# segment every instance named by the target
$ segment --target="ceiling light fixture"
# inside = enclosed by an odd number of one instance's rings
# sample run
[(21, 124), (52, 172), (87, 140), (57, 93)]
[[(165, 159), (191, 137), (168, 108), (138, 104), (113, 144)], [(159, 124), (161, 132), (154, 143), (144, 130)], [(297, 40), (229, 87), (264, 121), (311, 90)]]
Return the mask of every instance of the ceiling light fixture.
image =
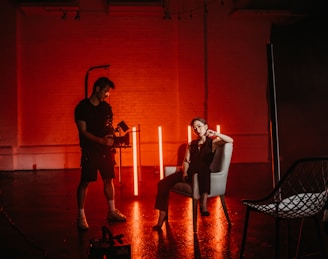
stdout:
[(78, 10), (77, 9), (76, 14), (74, 18), (76, 20), (80, 20), (80, 10)]
[(60, 17), (64, 20), (66, 20), (67, 16), (67, 13), (65, 12), (62, 13), (64, 14)]

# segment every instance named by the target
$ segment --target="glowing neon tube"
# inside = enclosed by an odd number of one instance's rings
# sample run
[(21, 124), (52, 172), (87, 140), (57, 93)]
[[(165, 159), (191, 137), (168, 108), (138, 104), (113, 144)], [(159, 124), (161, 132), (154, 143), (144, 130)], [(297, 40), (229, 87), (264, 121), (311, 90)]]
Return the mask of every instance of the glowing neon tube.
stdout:
[(189, 124), (187, 129), (188, 133), (188, 143), (190, 143), (192, 139), (192, 136), (191, 127)]
[(159, 147), (159, 155), (160, 171), (160, 179), (163, 179), (164, 175), (163, 168), (163, 157), (162, 140), (162, 128), (160, 125), (158, 128)]
[(134, 188), (134, 195), (137, 196), (138, 196), (138, 175), (137, 158), (137, 140), (136, 131), (136, 127), (132, 127), (132, 131), (133, 145), (133, 170)]
[(216, 130), (219, 134), (220, 132), (220, 125), (216, 125)]

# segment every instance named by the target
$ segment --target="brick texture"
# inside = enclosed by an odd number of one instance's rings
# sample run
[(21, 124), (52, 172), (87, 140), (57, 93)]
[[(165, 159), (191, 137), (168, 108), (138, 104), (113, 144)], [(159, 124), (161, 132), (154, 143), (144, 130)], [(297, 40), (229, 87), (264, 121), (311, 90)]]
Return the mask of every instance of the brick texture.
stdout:
[[(4, 54), (5, 59), (13, 63), (17, 62), (17, 70), (7, 68), (8, 76), (17, 80), (8, 80), (9, 88), (14, 89), (8, 96), (2, 96), (6, 91), (3, 84), (1, 96), (2, 106), (15, 104), (13, 108), (0, 110), (1, 117), (9, 116), (0, 127), (0, 131), (6, 133), (7, 123), (13, 118), (19, 118), (19, 124), (10, 123), (14, 135), (8, 134), (7, 140), (1, 139), (0, 146), (9, 146), (18, 147), (19, 152), (11, 155), (19, 157), (12, 167), (18, 169), (31, 168), (33, 163), (42, 164), (42, 168), (78, 167), (79, 153), (77, 132), (73, 116), (74, 107), (84, 95), (85, 78), (87, 70), (93, 66), (111, 64), (109, 70), (99, 69), (91, 71), (88, 79), (89, 93), (95, 79), (100, 76), (108, 76), (115, 82), (116, 86), (109, 99), (114, 111), (114, 123), (125, 121), (131, 128), (135, 126), (140, 128), (138, 135), (142, 165), (158, 166), (158, 125), (163, 127), (164, 164), (175, 164), (178, 146), (187, 141), (187, 125), (194, 116), (207, 116), (211, 127), (219, 123), (225, 133), (233, 136), (235, 140), (234, 162), (259, 162), (267, 161), (267, 151), (266, 63), (265, 46), (269, 36), (269, 22), (259, 23), (231, 18), (228, 14), (228, 10), (218, 4), (213, 6), (215, 12), (209, 12), (209, 24), (207, 30), (207, 61), (204, 57), (204, 28), (202, 16), (184, 17), (180, 19), (164, 20), (161, 15), (105, 14), (81, 13), (81, 18), (78, 22), (71, 17), (63, 21), (59, 16), (45, 16), (17, 14), (17, 38), (13, 37), (10, 43), (17, 45), (16, 53), (10, 52)], [(132, 165), (132, 149), (123, 150), (122, 160), (124, 165)], [(205, 101), (205, 78), (207, 78), (208, 97)], [(29, 148), (33, 148), (34, 162), (29, 154)], [(16, 28), (15, 21), (10, 21), (12, 30)], [(247, 135), (252, 136), (252, 142), (248, 141)], [(7, 42), (1, 41), (1, 47), (5, 46)], [(208, 113), (204, 114), (206, 105)], [(221, 16), (214, 13), (220, 11)]]

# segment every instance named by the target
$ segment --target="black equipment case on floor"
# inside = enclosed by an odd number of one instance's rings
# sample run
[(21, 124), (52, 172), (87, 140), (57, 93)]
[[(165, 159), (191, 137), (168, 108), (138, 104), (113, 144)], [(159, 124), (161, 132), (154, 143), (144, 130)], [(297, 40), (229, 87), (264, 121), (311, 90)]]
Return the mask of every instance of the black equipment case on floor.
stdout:
[(92, 238), (89, 243), (89, 259), (101, 259), (105, 258), (109, 259), (131, 259), (131, 244), (125, 244), (123, 240), (123, 234), (118, 235), (114, 237), (106, 226), (102, 226), (102, 238)]

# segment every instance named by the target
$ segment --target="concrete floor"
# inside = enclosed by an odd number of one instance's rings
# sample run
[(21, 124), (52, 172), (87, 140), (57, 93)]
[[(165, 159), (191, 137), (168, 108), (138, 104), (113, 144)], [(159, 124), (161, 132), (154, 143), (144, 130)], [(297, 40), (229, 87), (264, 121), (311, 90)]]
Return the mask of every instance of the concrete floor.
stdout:
[[(121, 168), (121, 183), (115, 178), (116, 194), (116, 207), (128, 217), (127, 223), (110, 223), (106, 221), (107, 207), (103, 194), (101, 179), (90, 185), (86, 205), (86, 213), (90, 227), (89, 231), (83, 232), (77, 231), (76, 222), (77, 215), (76, 200), (76, 189), (79, 179), (79, 170), (52, 170), (5, 172), (0, 172), (0, 258), (82, 258), (88, 258), (90, 240), (102, 237), (102, 226), (106, 226), (115, 235), (124, 234), (123, 243), (131, 245), (131, 258), (207, 258), (222, 259), (239, 258), (239, 252), (244, 222), (245, 208), (241, 203), (241, 198), (259, 198), (268, 193), (272, 185), (270, 169), (269, 164), (232, 164), (230, 169), (226, 197), (226, 201), (232, 225), (228, 227), (219, 199), (214, 198), (209, 200), (210, 217), (198, 217), (198, 232), (194, 235), (192, 228), (191, 199), (171, 192), (170, 213), (169, 224), (164, 225), (161, 233), (152, 230), (152, 226), (156, 224), (158, 214), (154, 207), (157, 182), (159, 178), (158, 169), (146, 167), (141, 169), (139, 185), (139, 196), (135, 197), (133, 193), (133, 177), (131, 168)], [(274, 219), (265, 215), (251, 214), (244, 258), (273, 258), (274, 252)], [(304, 227), (303, 240), (300, 253), (307, 254), (307, 258), (320, 258), (318, 240), (312, 221), (307, 220)], [(293, 253), (296, 243), (299, 223), (297, 219), (292, 225), (292, 241), (288, 244), (289, 248)], [(281, 241), (281, 258), (287, 258), (287, 244), (283, 235)], [(328, 248), (328, 235), (322, 231), (324, 242)], [(322, 215), (318, 215), (320, 222)]]

